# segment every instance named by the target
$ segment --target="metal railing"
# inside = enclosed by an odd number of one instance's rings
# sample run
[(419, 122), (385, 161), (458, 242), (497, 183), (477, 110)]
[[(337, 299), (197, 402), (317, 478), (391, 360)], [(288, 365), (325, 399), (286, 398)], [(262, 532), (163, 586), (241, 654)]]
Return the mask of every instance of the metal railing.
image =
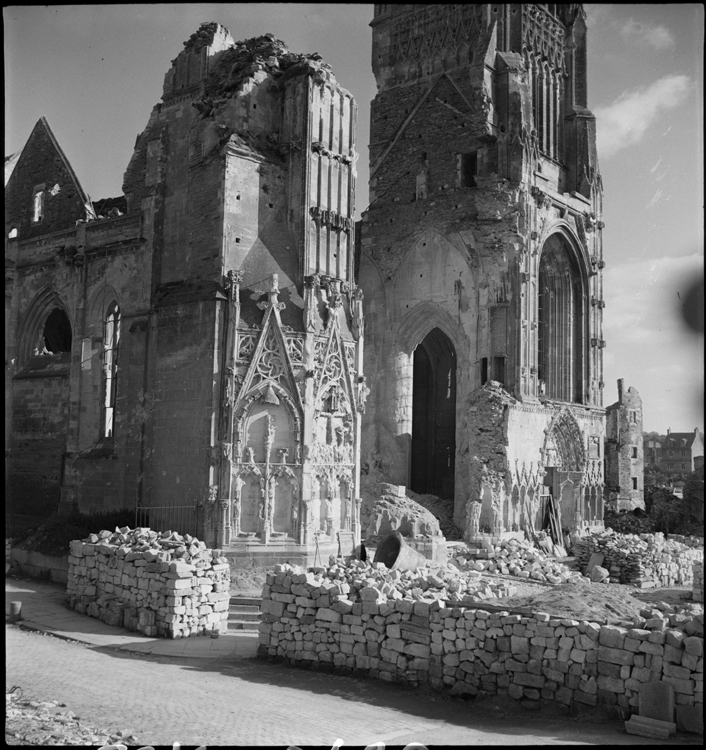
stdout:
[(135, 527), (148, 527), (156, 531), (175, 531), (181, 534), (189, 534), (193, 536), (198, 536), (199, 510), (196, 506), (138, 506), (135, 510)]

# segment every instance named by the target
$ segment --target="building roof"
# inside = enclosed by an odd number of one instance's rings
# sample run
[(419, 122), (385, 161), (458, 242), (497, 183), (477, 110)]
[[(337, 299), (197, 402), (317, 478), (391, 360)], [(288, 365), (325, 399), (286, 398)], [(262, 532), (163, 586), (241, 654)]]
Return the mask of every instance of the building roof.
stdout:
[(12, 174), (22, 152), (22, 149), (14, 154), (5, 157), (5, 167), (4, 184), (7, 185), (9, 179)]

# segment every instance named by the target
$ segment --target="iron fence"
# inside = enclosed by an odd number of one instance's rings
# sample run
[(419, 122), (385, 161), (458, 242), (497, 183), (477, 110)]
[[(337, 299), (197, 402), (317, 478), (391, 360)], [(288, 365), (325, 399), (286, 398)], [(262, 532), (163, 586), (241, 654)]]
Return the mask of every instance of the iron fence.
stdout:
[(135, 510), (135, 527), (148, 527), (156, 531), (175, 531), (180, 534), (198, 535), (199, 509), (194, 506), (138, 506)]

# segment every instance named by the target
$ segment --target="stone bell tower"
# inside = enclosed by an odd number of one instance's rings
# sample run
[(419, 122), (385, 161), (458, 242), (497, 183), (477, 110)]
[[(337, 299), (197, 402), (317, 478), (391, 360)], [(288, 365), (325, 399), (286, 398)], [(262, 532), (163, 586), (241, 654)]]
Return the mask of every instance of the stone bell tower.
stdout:
[(595, 145), (595, 119), (587, 107), (585, 15), (581, 5), (499, 4), (453, 5), (377, 4), (374, 12), (372, 65), (379, 89), (371, 108), (370, 204), (362, 220), (359, 282), (365, 291), (366, 344), (365, 365), (373, 395), (363, 426), (364, 463), (375, 460), (389, 481), (453, 501), (455, 522), (467, 535), (520, 533), (541, 526), (550, 493), (557, 502), (565, 529), (602, 523), (604, 411), (602, 407), (602, 314), (602, 190)]

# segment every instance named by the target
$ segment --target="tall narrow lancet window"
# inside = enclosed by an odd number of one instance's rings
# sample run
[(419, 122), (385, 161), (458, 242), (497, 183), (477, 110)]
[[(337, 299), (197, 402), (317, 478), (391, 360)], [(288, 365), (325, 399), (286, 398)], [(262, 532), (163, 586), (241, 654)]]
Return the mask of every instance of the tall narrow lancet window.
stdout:
[(584, 301), (583, 286), (578, 265), (565, 241), (557, 234), (548, 237), (541, 255), (539, 275), (538, 340), (538, 376), (543, 385), (544, 396), (557, 400), (579, 403), (583, 403), (584, 358), (583, 351)]
[(120, 311), (117, 304), (113, 303), (108, 309), (104, 325), (103, 352), (103, 383), (102, 406), (102, 438), (113, 438), (116, 391), (117, 387), (117, 359), (120, 336)]

